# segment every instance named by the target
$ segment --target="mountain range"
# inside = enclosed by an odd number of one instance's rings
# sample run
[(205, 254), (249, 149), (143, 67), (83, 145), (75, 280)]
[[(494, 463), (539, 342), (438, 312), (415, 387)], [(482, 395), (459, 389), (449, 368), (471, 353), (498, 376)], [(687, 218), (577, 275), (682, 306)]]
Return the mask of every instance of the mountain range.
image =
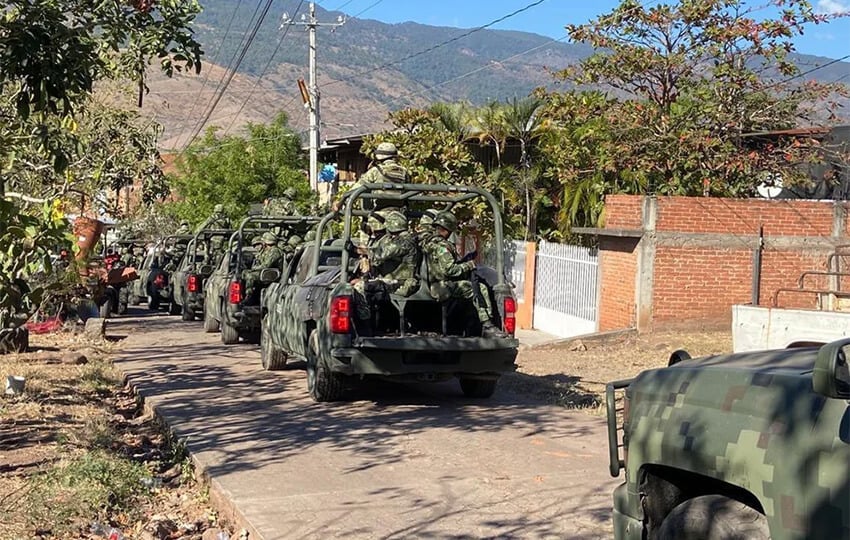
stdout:
[[(373, 20), (349, 17), (343, 25), (331, 31), (330, 27), (319, 27), (317, 38), (318, 77), (321, 96), (322, 140), (377, 131), (385, 127), (388, 111), (440, 101), (468, 100), (474, 104), (526, 95), (534, 88), (559, 85), (552, 73), (592, 54), (588, 45), (572, 44), (527, 32), (484, 29), (470, 33), (469, 29), (432, 26), (411, 22), (388, 24)], [(296, 80), (307, 79), (308, 37), (302, 25), (281, 25), (281, 14), (299, 4), (294, 0), (275, 0), (227, 90), (207, 123), (234, 133), (247, 122), (267, 121), (281, 110), (288, 112), (291, 126), (305, 134), (308, 127), (307, 112), (302, 105)], [(141, 112), (163, 124), (162, 148), (179, 149), (188, 141), (202, 119), (232, 59), (236, 58), (255, 20), (253, 7), (228, 0), (202, 0), (203, 11), (196, 20), (195, 31), (206, 52), (201, 75), (181, 75), (169, 80), (151, 70), (150, 89)], [(839, 62), (813, 72), (811, 77), (825, 82), (850, 79), (850, 63)], [(825, 58), (797, 55), (796, 60), (804, 71), (831, 61)], [(335, 22), (343, 13), (316, 8), (319, 22)], [(303, 1), (301, 11), (292, 18), (298, 22), (308, 3)]]

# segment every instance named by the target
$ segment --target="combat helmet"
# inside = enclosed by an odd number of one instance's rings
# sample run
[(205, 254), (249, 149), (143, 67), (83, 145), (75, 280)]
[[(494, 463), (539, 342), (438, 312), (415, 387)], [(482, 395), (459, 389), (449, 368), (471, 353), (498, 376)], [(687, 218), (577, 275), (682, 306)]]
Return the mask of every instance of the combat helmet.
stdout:
[(295, 234), (291, 236), (290, 236), (287, 242), (288, 247), (294, 247), (292, 248), (299, 246), (302, 242), (302, 240), (300, 236), (296, 234)]
[(218, 214), (219, 213), (223, 213), (224, 210), (224, 206), (221, 204), (216, 204), (213, 209), (213, 212)]
[(456, 231), (458, 226), (457, 218), (453, 214), (449, 212), (443, 212), (438, 213), (433, 221), (433, 225), (441, 227), (452, 233)]
[(388, 232), (393, 233), (403, 232), (408, 229), (408, 224), (406, 216), (402, 213), (398, 211), (390, 211), (385, 218), (385, 225)]
[(420, 218), (419, 223), (420, 226), (425, 226), (432, 225), (435, 218), (438, 214), (438, 211), (433, 209), (426, 209)]
[(375, 156), (379, 161), (396, 157), (398, 153), (396, 146), (390, 142), (382, 142), (377, 145), (375, 152)]
[(295, 188), (289, 187), (283, 193), (283, 197), (285, 197), (291, 200), (295, 199), (297, 195), (297, 192)]
[(261, 239), (262, 243), (268, 245), (276, 245), (278, 240), (276, 235), (269, 231), (262, 234)]
[(386, 223), (385, 217), (378, 213), (374, 212), (369, 215), (367, 219), (367, 223), (372, 232), (381, 231), (386, 229)]

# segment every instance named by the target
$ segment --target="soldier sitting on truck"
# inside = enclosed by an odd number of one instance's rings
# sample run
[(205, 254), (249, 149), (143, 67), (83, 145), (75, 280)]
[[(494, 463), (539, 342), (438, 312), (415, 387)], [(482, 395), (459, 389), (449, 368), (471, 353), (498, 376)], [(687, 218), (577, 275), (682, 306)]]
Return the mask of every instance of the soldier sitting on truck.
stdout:
[(483, 283), (474, 284), (470, 279), (475, 266), (474, 260), (460, 260), (455, 246), (448, 239), (457, 229), (457, 218), (449, 212), (444, 211), (439, 213), (433, 220), (434, 233), (430, 241), (423, 248), (429, 273), (431, 293), (433, 297), (442, 302), (452, 298), (470, 300), (476, 309), (482, 329), (482, 337), (504, 337), (503, 333), (493, 325), (490, 314), (492, 309), (489, 300), (489, 292)]
[(417, 242), (420, 247), (424, 247), (431, 239), (434, 233), (433, 220), (439, 212), (433, 209), (428, 209), (423, 212), (416, 227), (416, 233), (415, 237)]
[(271, 268), (280, 268), (283, 257), (283, 253), (277, 245), (277, 237), (274, 233), (267, 231), (261, 235), (255, 236), (252, 240), (252, 246), (259, 248), (254, 256), (251, 268), (245, 273), (246, 289), (250, 291), (258, 290), (260, 282), (259, 277), (263, 269)]
[(366, 257), (368, 267), (363, 278), (355, 281), (354, 288), (356, 295), (355, 306), (359, 319), (366, 321), (371, 319), (370, 305), (379, 295), (392, 293), (408, 297), (418, 289), (419, 283), (415, 276), (418, 251), (415, 241), (409, 232), (407, 218), (400, 211), (389, 211), (381, 224), (379, 220), (373, 226), (373, 231), (377, 228), (379, 232), (385, 229), (387, 234), (381, 234), (370, 246), (356, 248), (357, 253)]

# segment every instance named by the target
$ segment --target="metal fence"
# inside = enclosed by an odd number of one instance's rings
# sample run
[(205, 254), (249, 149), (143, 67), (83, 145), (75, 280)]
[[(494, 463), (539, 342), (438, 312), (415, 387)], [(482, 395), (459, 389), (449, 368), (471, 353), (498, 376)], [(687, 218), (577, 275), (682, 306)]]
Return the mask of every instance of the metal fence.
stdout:
[(537, 329), (562, 337), (568, 337), (595, 332), (597, 327), (598, 281), (598, 255), (596, 249), (579, 246), (540, 242), (537, 249), (536, 263), (533, 326)]
[[(525, 272), (526, 258), (526, 243), (522, 241), (510, 240), (506, 240), (503, 247), (504, 255), (504, 260), (505, 276), (514, 286), (514, 291), (517, 301), (522, 302), (524, 298)], [(495, 246), (489, 244), (485, 249), (481, 260), (484, 265), (495, 267)]]

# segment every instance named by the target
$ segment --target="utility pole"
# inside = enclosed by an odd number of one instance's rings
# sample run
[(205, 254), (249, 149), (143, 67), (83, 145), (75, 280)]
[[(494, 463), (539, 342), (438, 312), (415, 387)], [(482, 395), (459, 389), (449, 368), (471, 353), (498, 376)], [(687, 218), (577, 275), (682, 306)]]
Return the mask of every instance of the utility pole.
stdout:
[(305, 26), (309, 34), (309, 84), (308, 88), (309, 100), (304, 104), (309, 110), (310, 129), (309, 134), (310, 156), (310, 186), (315, 192), (318, 188), (318, 152), (320, 144), (320, 94), (318, 89), (316, 53), (317, 49), (316, 38), (316, 29), (321, 26), (331, 27), (331, 32), (343, 25), (346, 21), (343, 16), (339, 16), (336, 22), (330, 23), (321, 23), (316, 20), (315, 3), (311, 2), (309, 6), (309, 15), (302, 14), (300, 21), (291, 20), (288, 14), (284, 13), (281, 28), (285, 25), (296, 25)]

